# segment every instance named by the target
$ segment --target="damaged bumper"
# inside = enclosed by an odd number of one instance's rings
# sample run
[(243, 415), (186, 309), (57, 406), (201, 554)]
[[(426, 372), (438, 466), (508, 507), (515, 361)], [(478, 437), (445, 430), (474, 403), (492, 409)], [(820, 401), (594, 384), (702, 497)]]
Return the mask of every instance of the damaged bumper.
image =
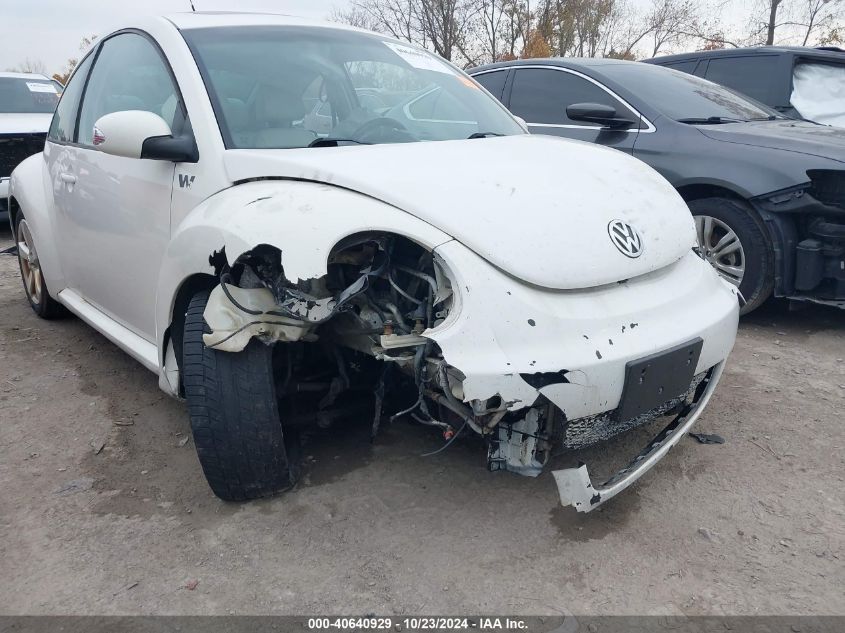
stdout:
[(602, 484), (593, 484), (586, 465), (582, 464), (576, 468), (565, 469), (552, 472), (557, 485), (562, 505), (575, 507), (579, 512), (588, 512), (596, 508), (629, 487), (647, 472), (669, 452), (688, 432), (703, 412), (719, 381), (724, 367), (723, 362), (712, 369), (698, 387), (696, 396), (691, 404), (686, 407), (625, 467)]

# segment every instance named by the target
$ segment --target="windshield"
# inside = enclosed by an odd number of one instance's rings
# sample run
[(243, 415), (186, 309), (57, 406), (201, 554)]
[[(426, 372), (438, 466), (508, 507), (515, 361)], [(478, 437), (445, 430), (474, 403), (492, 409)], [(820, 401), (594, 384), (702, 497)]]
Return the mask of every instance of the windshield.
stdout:
[(0, 113), (52, 113), (55, 109), (58, 102), (58, 94), (52, 80), (35, 78), (0, 77)]
[(685, 73), (654, 65), (632, 63), (602, 66), (603, 73), (650, 104), (669, 118), (680, 121), (705, 122), (764, 120), (774, 117), (780, 117), (777, 112), (715, 83)]
[(802, 117), (816, 122), (845, 128), (845, 64), (809, 63), (800, 63), (795, 66), (793, 74), (793, 90), (790, 101)]
[(323, 145), (387, 143), (465, 139), (471, 136), (523, 134), (522, 128), (505, 109), (462, 72), (423, 49), (364, 33), (320, 27), (253, 26), (208, 28), (182, 31), (199, 66), (212, 101), (227, 148), (295, 148)]

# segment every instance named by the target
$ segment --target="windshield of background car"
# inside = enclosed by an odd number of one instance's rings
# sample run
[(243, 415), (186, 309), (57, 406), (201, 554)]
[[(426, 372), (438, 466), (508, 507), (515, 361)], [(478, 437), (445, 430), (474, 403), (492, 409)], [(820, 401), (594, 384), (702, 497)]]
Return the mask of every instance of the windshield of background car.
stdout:
[(50, 79), (0, 77), (0, 113), (52, 113), (55, 109), (58, 102), (58, 93), (55, 86)]
[(435, 55), (420, 48), (364, 33), (321, 27), (254, 26), (193, 29), (183, 31), (208, 89), (227, 148), (305, 148), (319, 139), (339, 139), (349, 143), (387, 143), (465, 139), (474, 134), (509, 135), (525, 133), (503, 106), (479, 87), (476, 82)]
[(722, 86), (686, 73), (648, 64), (630, 64), (601, 66), (601, 72), (668, 117), (675, 120), (716, 118), (742, 120), (764, 120), (779, 114), (768, 107), (748, 99)]
[(793, 73), (793, 90), (790, 101), (803, 118), (824, 124), (845, 127), (845, 64), (813, 63), (803, 62), (796, 64)]

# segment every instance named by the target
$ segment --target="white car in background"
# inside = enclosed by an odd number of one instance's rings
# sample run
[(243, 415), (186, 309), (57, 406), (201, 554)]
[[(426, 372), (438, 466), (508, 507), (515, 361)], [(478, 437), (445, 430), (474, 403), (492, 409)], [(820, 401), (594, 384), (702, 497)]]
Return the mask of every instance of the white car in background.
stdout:
[(27, 157), (42, 151), (52, 116), (58, 102), (60, 83), (41, 74), (6, 72), (0, 72), (0, 221), (7, 218), (7, 202), (9, 177), (14, 168)]
[[(488, 469), (538, 475), (556, 444), (576, 450), (664, 416), (666, 427), (621, 471), (602, 486), (591, 482), (585, 466), (555, 471), (562, 502), (586, 512), (626, 488), (677, 443), (703, 411), (736, 340), (738, 292), (695, 254), (694, 223), (682, 199), (658, 173), (628, 155), (589, 144), (532, 135), (468, 75), (421, 48), (365, 31), (273, 15), (188, 13), (142, 21), (98, 41), (65, 88), (43, 153), (24, 162), (12, 175), (11, 200), (25, 290), (35, 313), (48, 318), (66, 306), (158, 375), (162, 390), (187, 400), (199, 460), (212, 490), (224, 500), (264, 497), (292, 486), (299, 474), (299, 435), (315, 424), (326, 427), (363, 404), (377, 436), (386, 399), (404, 398), (388, 412), (437, 429), (447, 446), (464, 432), (475, 432), (488, 443)], [(307, 126), (316, 97), (330, 102), (331, 125)], [(382, 99), (360, 100), (361, 92), (390, 95), (389, 110)]]

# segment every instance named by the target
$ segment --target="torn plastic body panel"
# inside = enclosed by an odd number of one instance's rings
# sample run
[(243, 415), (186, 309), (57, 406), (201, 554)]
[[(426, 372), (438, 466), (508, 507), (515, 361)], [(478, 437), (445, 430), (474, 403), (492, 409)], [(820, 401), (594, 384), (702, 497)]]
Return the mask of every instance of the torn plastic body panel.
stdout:
[(695, 388), (696, 393), (690, 402), (685, 402), (683, 408), (663, 430), (626, 466), (602, 484), (592, 484), (586, 464), (582, 464), (576, 468), (553, 471), (562, 505), (572, 505), (578, 512), (589, 512), (626, 489), (650, 469), (674, 446), (684, 437), (700, 416), (713, 393), (725, 365), (719, 364), (708, 372)]
[[(692, 253), (663, 270), (623, 282), (586, 290), (562, 291), (531, 287), (506, 275), (457, 242), (447, 242), (430, 250), (397, 235), (366, 233), (342, 240), (328, 258), (327, 274), (316, 279), (291, 281), (283, 270), (284, 253), (266, 245), (247, 252), (217, 271), (223, 281), (212, 293), (204, 315), (212, 333), (205, 334), (205, 344), (234, 353), (255, 336), (267, 343), (307, 341), (366, 355), (383, 363), (376, 385), (375, 435), (380, 423), (385, 377), (392, 367), (416, 385), (416, 399), (392, 416), (409, 415), (419, 422), (440, 428), (450, 437), (467, 427), (488, 441), (488, 468), (535, 476), (541, 472), (557, 442), (574, 449), (587, 446), (691, 404), (699, 383), (708, 375), (708, 385), (716, 386), (719, 367), (733, 347), (737, 321), (736, 289), (723, 282)], [(692, 340), (699, 341), (689, 383), (678, 393), (668, 393), (658, 405), (628, 420), (613, 417), (622, 399), (628, 364)], [(576, 503), (585, 472), (557, 471), (563, 503), (585, 510), (597, 504)], [(330, 404), (350, 386), (343, 369), (327, 385), (322, 403)], [(646, 471), (659, 457), (640, 464), (603, 495), (608, 499)], [(651, 452), (662, 456), (674, 442), (666, 441)], [(694, 403), (699, 411), (706, 400)]]

